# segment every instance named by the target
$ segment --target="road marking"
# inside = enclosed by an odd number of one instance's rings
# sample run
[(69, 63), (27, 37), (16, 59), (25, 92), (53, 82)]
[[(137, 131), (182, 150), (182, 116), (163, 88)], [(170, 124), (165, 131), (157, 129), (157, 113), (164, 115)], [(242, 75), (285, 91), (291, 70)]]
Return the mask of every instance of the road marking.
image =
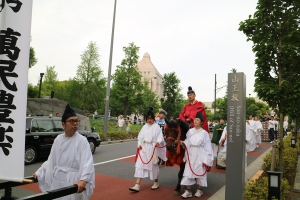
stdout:
[(120, 160), (132, 157), (136, 156), (134, 155), (130, 155), (132, 156), (128, 156), (115, 159), (102, 162), (98, 163), (95, 163), (94, 166), (108, 163)]

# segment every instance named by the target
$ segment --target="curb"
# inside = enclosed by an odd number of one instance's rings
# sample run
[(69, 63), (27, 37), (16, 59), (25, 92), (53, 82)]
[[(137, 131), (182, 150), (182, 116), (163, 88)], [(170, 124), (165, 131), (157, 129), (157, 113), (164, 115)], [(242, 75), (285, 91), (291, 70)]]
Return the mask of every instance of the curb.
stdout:
[(300, 193), (300, 157), (298, 154), (297, 169), (297, 170), (294, 182), (294, 192)]
[(101, 142), (101, 145), (105, 145), (109, 144), (120, 143), (124, 142), (137, 141), (137, 139), (126, 139), (124, 140), (117, 140), (107, 141)]

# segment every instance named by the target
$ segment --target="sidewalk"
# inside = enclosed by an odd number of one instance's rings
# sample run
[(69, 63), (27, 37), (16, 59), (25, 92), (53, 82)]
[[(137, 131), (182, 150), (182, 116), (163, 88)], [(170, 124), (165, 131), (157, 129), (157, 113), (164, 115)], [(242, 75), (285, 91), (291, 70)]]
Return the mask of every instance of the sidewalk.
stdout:
[[(269, 148), (269, 149), (262, 154), (254, 161), (248, 166), (247, 167), (247, 171), (245, 175), (245, 181), (247, 184), (248, 180), (252, 179), (259, 170), (261, 170), (262, 162), (263, 164), (263, 159), (266, 155), (267, 154), (272, 150), (272, 147)], [(208, 199), (211, 200), (225, 200), (225, 186), (224, 186), (212, 196)], [(300, 176), (299, 177), (300, 179)]]

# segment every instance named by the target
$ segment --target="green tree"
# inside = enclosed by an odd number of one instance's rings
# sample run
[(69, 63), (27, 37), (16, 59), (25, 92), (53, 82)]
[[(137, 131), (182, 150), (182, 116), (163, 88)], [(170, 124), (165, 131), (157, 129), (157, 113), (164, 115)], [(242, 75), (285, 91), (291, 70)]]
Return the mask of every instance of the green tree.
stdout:
[[(182, 102), (182, 96), (180, 96), (180, 92), (181, 90), (179, 86), (180, 82), (175, 73), (176, 72), (172, 72), (163, 75), (162, 83), (164, 88), (163, 93), (164, 98), (160, 99), (162, 108), (166, 110), (168, 112), (168, 116), (170, 117), (179, 116), (178, 110), (177, 109), (174, 105), (178, 104), (178, 102)], [(182, 109), (184, 105), (181, 105), (181, 107)]]
[[(255, 53), (256, 57), (255, 62), (257, 66), (255, 74), (255, 91), (258, 94), (259, 98), (265, 101), (273, 108), (278, 108), (278, 112), (280, 117), (280, 143), (283, 144), (283, 132), (282, 128), (283, 120), (283, 115), (288, 112), (295, 105), (300, 96), (299, 77), (300, 79), (300, 65), (299, 60), (300, 56), (299, 52), (300, 40), (299, 22), (300, 14), (300, 2), (296, 0), (283, 1), (279, 0), (273, 0), (267, 1), (259, 0), (257, 6), (257, 10), (252, 18), (251, 14), (248, 19), (240, 23), (239, 30), (243, 32), (247, 37), (247, 41), (252, 41), (253, 45), (252, 49)], [(280, 146), (280, 153), (279, 157), (280, 161), (280, 170), (283, 171), (283, 150)]]
[(33, 47), (30, 47), (30, 53), (29, 64), (29, 68), (33, 67), (37, 62), (38, 60), (35, 55), (35, 52)]
[(51, 92), (51, 91), (55, 91), (57, 82), (58, 82), (57, 73), (55, 70), (55, 66), (46, 66), (46, 71), (44, 76), (44, 80), (42, 84), (42, 92), (41, 90), (42, 95), (46, 96), (50, 96)]
[(30, 82), (28, 85), (28, 90), (27, 97), (30, 98), (37, 98), (38, 96), (39, 89), (38, 86), (33, 86)]
[(74, 81), (79, 82), (72, 85), (78, 87), (77, 96), (73, 98), (79, 98), (79, 101), (82, 102), (80, 108), (88, 112), (94, 112), (97, 108), (97, 110), (104, 107), (105, 101), (104, 103), (105, 97), (105, 88), (106, 80), (103, 76), (103, 72), (100, 67), (99, 60), (100, 60), (99, 56), (98, 49), (96, 42), (90, 41), (86, 49), (81, 56), (81, 62), (77, 69), (76, 76)]
[(79, 82), (73, 79), (68, 79), (70, 80), (61, 81), (57, 82), (56, 86), (55, 95), (56, 98), (67, 102), (73, 107), (84, 109), (83, 106), (83, 104), (79, 97), (80, 89), (81, 91), (81, 86)]
[(149, 109), (149, 107), (152, 107), (154, 112), (158, 111), (158, 110), (160, 106), (158, 102), (159, 102), (158, 96), (153, 92), (151, 91), (149, 87), (148, 88), (149, 82), (147, 81), (145, 81), (143, 85), (144, 86), (142, 92), (138, 93), (135, 100), (136, 106), (135, 105), (135, 110), (133, 110), (133, 113), (137, 113), (141, 114), (145, 116)]
[(141, 76), (137, 68), (137, 64), (139, 56), (138, 57), (139, 48), (133, 43), (129, 43), (129, 46), (122, 48), (125, 54), (125, 58), (122, 60), (121, 64), (117, 66), (115, 72), (112, 76), (113, 83), (110, 97), (111, 101), (116, 103), (116, 105), (110, 104), (113, 109), (118, 112), (120, 108), (116, 108), (117, 105), (122, 105), (122, 112), (125, 117), (136, 108), (137, 97), (141, 96), (138, 94), (143, 92), (144, 87), (141, 81)]

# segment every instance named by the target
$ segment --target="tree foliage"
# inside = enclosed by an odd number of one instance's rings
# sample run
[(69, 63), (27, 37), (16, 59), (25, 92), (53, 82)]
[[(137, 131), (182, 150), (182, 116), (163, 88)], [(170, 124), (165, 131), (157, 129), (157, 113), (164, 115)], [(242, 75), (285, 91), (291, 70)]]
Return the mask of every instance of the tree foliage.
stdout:
[(30, 51), (29, 64), (29, 68), (33, 67), (37, 62), (38, 60), (35, 55), (35, 52), (33, 47), (30, 47)]
[(135, 109), (136, 111), (137, 102), (142, 101), (141, 96), (145, 90), (144, 86), (141, 81), (141, 76), (137, 68), (137, 64), (139, 56), (138, 57), (139, 48), (133, 43), (129, 43), (128, 47), (122, 47), (126, 57), (122, 60), (121, 64), (117, 66), (115, 72), (112, 76), (113, 83), (112, 85), (110, 99), (110, 106), (114, 112), (123, 113), (124, 116), (127, 116), (127, 114), (131, 114)]
[(77, 94), (80, 101), (80, 108), (92, 113), (96, 110), (102, 111), (103, 106), (104, 108), (105, 100), (105, 87), (106, 81), (103, 75), (103, 70), (101, 70), (99, 60), (100, 62), (100, 56), (98, 52), (98, 47), (96, 42), (90, 41), (86, 49), (81, 56), (81, 62), (77, 69), (76, 76), (74, 81), (79, 82), (73, 85), (78, 87)]
[(149, 107), (152, 107), (155, 113), (158, 110), (160, 106), (158, 102), (159, 102), (158, 96), (153, 92), (152, 92), (148, 86), (148, 81), (145, 81), (143, 85), (143, 90), (142, 92), (137, 94), (136, 101), (136, 105), (133, 111), (133, 113), (139, 113), (143, 115), (144, 116), (146, 115), (149, 109)]
[(39, 89), (37, 85), (35, 86), (30, 83), (28, 84), (28, 88), (27, 97), (30, 98), (38, 98), (38, 95)]
[[(257, 116), (262, 117), (264, 114), (269, 112), (269, 107), (265, 103), (256, 101), (255, 98), (253, 98), (249, 97), (251, 98), (246, 98), (246, 116), (252, 115), (256, 115)], [(217, 102), (216, 107), (218, 109), (216, 112), (216, 119), (220, 119), (218, 118), (223, 117), (227, 118), (227, 96), (226, 94), (223, 98), (219, 98), (215, 101)], [(212, 104), (214, 107), (215, 102), (213, 102)]]
[[(164, 96), (161, 100), (160, 99), (162, 108), (166, 110), (168, 113), (168, 117), (178, 117), (181, 110), (177, 109), (180, 107), (182, 109), (184, 106), (185, 105), (181, 103), (183, 99), (183, 96), (179, 94), (181, 90), (179, 86), (180, 82), (175, 73), (176, 72), (170, 72), (172, 73), (167, 73), (163, 75), (162, 83), (163, 85), (164, 90), (163, 91), (163, 96)], [(178, 105), (177, 107), (173, 105)]]
[(255, 74), (255, 91), (261, 99), (265, 101), (273, 108), (279, 108), (280, 112), (284, 113), (288, 113), (290, 108), (294, 107), (296, 102), (300, 95), (300, 64), (299, 60), (300, 56), (299, 52), (300, 38), (299, 24), (300, 10), (300, 2), (295, 0), (286, 1), (276, 0), (267, 1), (259, 0), (258, 3), (257, 10), (252, 18), (251, 14), (248, 19), (240, 23), (240, 30), (247, 36), (247, 40), (253, 42), (253, 50), (256, 56), (255, 62), (257, 66)]
[(96, 42), (89, 42), (88, 46), (81, 56), (81, 62), (77, 69), (76, 76), (72, 79), (65, 81), (58, 82), (56, 88), (55, 93), (57, 98), (63, 100), (67, 102), (74, 107), (84, 110), (89, 113), (93, 113), (97, 109), (99, 114), (104, 113), (105, 97), (105, 88), (106, 80), (103, 76), (103, 72), (100, 67), (99, 61), (99, 57), (98, 48)]
[(44, 76), (44, 80), (42, 84), (42, 88), (41, 93), (43, 96), (50, 96), (52, 90), (53, 91), (55, 92), (56, 88), (56, 85), (58, 81), (57, 75), (58, 76), (57, 72), (55, 70), (55, 66), (46, 66), (46, 71)]
[[(251, 14), (248, 19), (240, 23), (239, 31), (242, 31), (247, 36), (247, 40), (253, 42), (253, 50), (256, 56), (255, 62), (257, 66), (255, 74), (255, 90), (260, 98), (268, 103), (272, 108), (277, 109), (280, 117), (280, 126), (281, 144), (283, 140), (282, 138), (283, 116), (293, 110), (300, 111), (298, 102), (300, 95), (300, 56), (299, 52), (300, 40), (299, 19), (300, 15), (300, 2), (297, 0), (287, 0), (289, 1), (273, 0), (267, 1), (259, 0), (257, 6), (257, 10), (252, 18)], [(283, 149), (280, 147), (280, 168), (282, 172), (283, 165)]]

